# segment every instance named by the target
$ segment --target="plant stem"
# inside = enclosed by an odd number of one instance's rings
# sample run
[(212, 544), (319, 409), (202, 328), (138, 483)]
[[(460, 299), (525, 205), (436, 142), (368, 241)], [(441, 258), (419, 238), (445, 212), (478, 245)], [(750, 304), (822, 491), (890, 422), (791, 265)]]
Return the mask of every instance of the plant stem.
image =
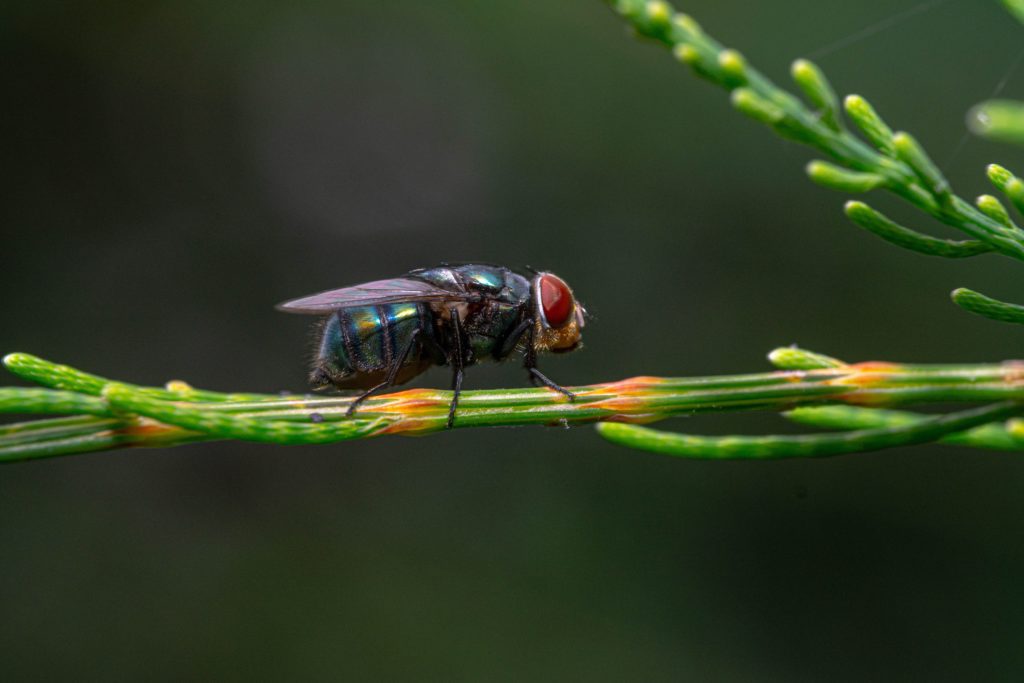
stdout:
[(1024, 406), (1015, 402), (1005, 402), (946, 415), (925, 417), (903, 425), (847, 432), (839, 434), (783, 436), (742, 436), (708, 437), (669, 433), (633, 425), (609, 423), (598, 425), (599, 432), (612, 442), (629, 447), (678, 457), (720, 459), (773, 459), (797, 457), (823, 457), (924, 443), (1020, 414)]
[[(788, 419), (798, 423), (828, 429), (855, 430), (908, 426), (935, 416), (906, 411), (863, 408), (841, 405), (796, 408), (783, 414)], [(944, 436), (939, 439), (942, 443), (995, 450), (1024, 450), (1024, 426), (1018, 418), (1005, 423), (988, 424), (965, 431)]]
[[(282, 444), (317, 444), (395, 434), (414, 435), (444, 431), (451, 392), (417, 388), (371, 398), (351, 418), (344, 415), (353, 397), (223, 393), (198, 390), (178, 380), (164, 388), (144, 387), (115, 382), (25, 354), (12, 354), (3, 359), (9, 371), (50, 388), (0, 388), (0, 413), (71, 414), (75, 416), (0, 426), (0, 461), (13, 461), (127, 447), (167, 446), (206, 440), (231, 439)], [(787, 411), (797, 407), (836, 404), (871, 407), (933, 402), (1024, 401), (1024, 364), (1013, 362), (977, 365), (916, 365), (873, 362), (852, 364), (792, 347), (774, 350), (769, 358), (784, 369), (768, 373), (686, 378), (640, 377), (573, 388), (575, 401), (544, 388), (467, 391), (461, 395), (455, 428), (536, 424), (561, 426), (589, 422), (652, 422), (676, 415), (745, 410)], [(911, 430), (914, 440), (932, 434), (931, 428)], [(952, 419), (941, 424), (962, 428), (962, 423)]]
[[(781, 136), (812, 147), (829, 156), (835, 162), (811, 161), (806, 171), (814, 182), (840, 191), (859, 193), (880, 189), (896, 195), (938, 220), (967, 234), (972, 240), (956, 241), (936, 238), (899, 225), (862, 202), (847, 203), (847, 215), (859, 226), (895, 244), (920, 253), (947, 258), (964, 258), (991, 251), (1024, 261), (1024, 233), (997, 198), (983, 194), (974, 205), (955, 194), (943, 174), (911, 134), (893, 131), (862, 96), (850, 95), (843, 100), (842, 109), (867, 142), (847, 131), (835, 91), (818, 67), (806, 60), (794, 61), (791, 76), (812, 107), (776, 85), (750, 65), (738, 51), (724, 47), (702, 29), (692, 17), (678, 12), (664, 0), (605, 0), (642, 36), (666, 46), (698, 75), (730, 91), (734, 108), (768, 126)], [(992, 126), (992, 132), (1022, 140), (1021, 105), (993, 102), (976, 119)], [(990, 178), (1019, 209), (1024, 209), (1024, 183), (1004, 169), (990, 166)], [(1004, 4), (1019, 18), (1024, 10), (1023, 0), (1004, 0)]]

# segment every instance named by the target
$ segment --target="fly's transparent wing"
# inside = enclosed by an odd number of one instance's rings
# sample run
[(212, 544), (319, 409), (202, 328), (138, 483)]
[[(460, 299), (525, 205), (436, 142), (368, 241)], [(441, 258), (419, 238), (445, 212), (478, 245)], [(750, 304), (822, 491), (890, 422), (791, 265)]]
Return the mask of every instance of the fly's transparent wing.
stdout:
[(305, 314), (324, 314), (343, 308), (394, 303), (444, 301), (466, 301), (473, 296), (461, 288), (455, 289), (445, 289), (427, 282), (406, 278), (397, 278), (370, 282), (350, 287), (326, 291), (279, 304), (275, 307), (282, 312)]

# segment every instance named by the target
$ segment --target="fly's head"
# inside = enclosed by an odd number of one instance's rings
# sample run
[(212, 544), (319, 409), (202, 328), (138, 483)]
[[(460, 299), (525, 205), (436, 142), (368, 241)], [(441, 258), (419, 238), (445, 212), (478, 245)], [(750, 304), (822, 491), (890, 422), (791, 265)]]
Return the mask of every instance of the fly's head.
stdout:
[(552, 273), (540, 272), (535, 275), (531, 284), (535, 323), (534, 338), (534, 346), (537, 351), (550, 351), (556, 353), (562, 353), (574, 350), (581, 346), (582, 329), (585, 324), (586, 311), (576, 299), (566, 282)]

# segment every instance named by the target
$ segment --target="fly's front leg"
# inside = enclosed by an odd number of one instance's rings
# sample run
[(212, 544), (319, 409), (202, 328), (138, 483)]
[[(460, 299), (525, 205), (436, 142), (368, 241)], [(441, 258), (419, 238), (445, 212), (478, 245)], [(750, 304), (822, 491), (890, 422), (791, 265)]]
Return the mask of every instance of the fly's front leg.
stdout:
[(565, 388), (559, 385), (550, 379), (535, 367), (528, 367), (527, 369), (531, 377), (531, 381), (538, 382), (549, 388), (561, 393), (567, 397), (573, 403), (576, 398), (576, 394)]
[(504, 339), (501, 343), (495, 357), (500, 360), (504, 359), (514, 351), (520, 340), (533, 327), (534, 321), (531, 319), (525, 319), (518, 324)]
[(531, 383), (535, 386), (542, 385), (564, 394), (571, 402), (576, 400), (576, 394), (559, 385), (551, 380), (537, 368), (537, 356), (534, 341), (535, 335), (533, 321), (531, 320), (527, 333), (527, 344), (524, 356), (524, 365), (529, 375)]

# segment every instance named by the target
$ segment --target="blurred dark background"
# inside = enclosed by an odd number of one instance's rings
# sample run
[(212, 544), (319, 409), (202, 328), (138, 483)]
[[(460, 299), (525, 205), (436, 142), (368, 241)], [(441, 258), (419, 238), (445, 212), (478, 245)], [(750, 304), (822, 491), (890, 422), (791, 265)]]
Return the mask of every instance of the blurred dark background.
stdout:
[[(1021, 331), (959, 312), (946, 295), (960, 284), (1019, 301), (1021, 265), (994, 256), (961, 262), (931, 260), (889, 246), (847, 224), (840, 211), (844, 196), (810, 185), (801, 170), (811, 155), (731, 111), (723, 93), (694, 78), (661, 49), (635, 41), (599, 0), (324, 2), (72, 2), (6, 0), (0, 27), (3, 138), (0, 351), (28, 351), (108, 376), (154, 385), (176, 377), (208, 389), (303, 390), (310, 321), (273, 312), (279, 300), (454, 259), (546, 267), (564, 276), (595, 315), (582, 352), (541, 364), (566, 385), (646, 374), (693, 375), (763, 370), (772, 347), (794, 342), (850, 360), (989, 361), (1021, 356)], [(1016, 455), (921, 447), (814, 462), (688, 462), (625, 450), (603, 443), (590, 429), (463, 430), (429, 437), (301, 448), (226, 443), (84, 456), (5, 467), (0, 474), (0, 675), (7, 680), (756, 680), (1017, 679), (1024, 673), (1024, 459)], [(971, 138), (958, 152), (966, 109), (990, 94), (1018, 53), (1023, 32), (995, 2), (952, 0), (818, 60), (840, 91), (865, 94), (895, 127), (913, 130), (967, 198), (986, 191), (985, 162), (1024, 168), (1023, 152)], [(701, 1), (684, 5), (710, 32), (781, 82), (793, 58), (841, 40), (918, 3)], [(777, 416), (727, 415), (664, 423), (669, 428), (711, 433), (787, 430)], [(525, 384), (519, 366), (475, 368), (469, 388)], [(921, 229), (931, 222), (882, 196), (871, 203)], [(1016, 73), (1004, 94), (1021, 96), (1024, 74)], [(444, 387), (448, 375), (436, 370), (421, 382)]]

